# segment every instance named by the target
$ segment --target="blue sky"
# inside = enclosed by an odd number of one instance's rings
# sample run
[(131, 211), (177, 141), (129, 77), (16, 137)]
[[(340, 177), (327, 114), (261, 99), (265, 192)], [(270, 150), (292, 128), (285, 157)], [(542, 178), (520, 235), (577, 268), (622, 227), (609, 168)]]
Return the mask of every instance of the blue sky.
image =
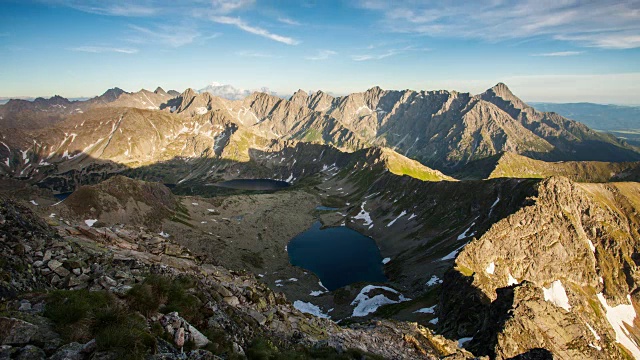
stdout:
[(60, 0), (20, 1), (0, 0), (0, 96), (93, 96), (115, 86), (131, 91), (159, 86), (169, 89), (201, 88), (212, 82), (224, 83), (247, 89), (266, 87), (281, 94), (289, 94), (298, 89), (327, 91), (337, 94), (362, 91), (377, 84), (385, 89), (445, 89), (478, 93), (498, 82), (504, 82), (525, 101), (586, 102), (640, 104), (640, 1), (506, 0), (447, 1), (315, 0), (290, 1), (230, 0), (110, 0)]

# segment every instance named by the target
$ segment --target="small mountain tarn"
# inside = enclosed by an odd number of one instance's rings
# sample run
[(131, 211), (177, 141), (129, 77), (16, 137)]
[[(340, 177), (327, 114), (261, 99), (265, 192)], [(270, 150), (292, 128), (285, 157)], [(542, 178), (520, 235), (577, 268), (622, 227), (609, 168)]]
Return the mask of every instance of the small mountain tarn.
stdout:
[(367, 237), (352, 229), (345, 227), (333, 227), (322, 229), (320, 222), (316, 222), (310, 229), (292, 239), (286, 246), (291, 264), (311, 271), (317, 275), (325, 287), (331, 291), (350, 284), (360, 282), (384, 282), (388, 281), (382, 270), (382, 258), (379, 250), (373, 239)]

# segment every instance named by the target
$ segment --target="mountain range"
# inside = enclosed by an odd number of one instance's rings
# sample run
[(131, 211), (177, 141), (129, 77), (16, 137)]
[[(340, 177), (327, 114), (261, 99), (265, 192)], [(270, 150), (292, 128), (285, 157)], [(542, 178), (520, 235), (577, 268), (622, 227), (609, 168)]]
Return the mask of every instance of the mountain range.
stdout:
[[(70, 101), (63, 98), (12, 100), (0, 107), (1, 246), (7, 241), (0, 277), (2, 291), (17, 309), (42, 289), (74, 290), (89, 289), (119, 296), (132, 316), (147, 325), (137, 336), (151, 336), (158, 352), (179, 354), (179, 330), (166, 328), (166, 317), (183, 316), (174, 323), (188, 339), (198, 339), (198, 347), (223, 358), (248, 355), (265, 345), (269, 354), (327, 348), (343, 355), (356, 348), (359, 358), (456, 358), (529, 359), (640, 358), (640, 319), (636, 315), (638, 300), (640, 237), (640, 148), (552, 112), (540, 111), (522, 101), (501, 83), (479, 94), (444, 91), (383, 90), (379, 87), (343, 96), (299, 90), (286, 100), (268, 92), (243, 93), (222, 85), (178, 93), (160, 88), (129, 93), (115, 88), (87, 101)], [(314, 273), (290, 264), (287, 248), (290, 239), (318, 223), (323, 227), (347, 227), (373, 239), (381, 254), (386, 283), (355, 283), (329, 292)], [(220, 186), (220, 182), (238, 179), (272, 179), (290, 184), (282, 190), (254, 192)], [(193, 307), (160, 305), (152, 311), (138, 308), (130, 300), (178, 294)], [(46, 312), (30, 318), (11, 311), (12, 325), (37, 324), (60, 320)], [(166, 288), (155, 275), (172, 277), (200, 300)], [(52, 354), (65, 349), (30, 340), (24, 343)], [(101, 332), (77, 337), (88, 343), (94, 334), (105, 347)], [(17, 268), (34, 269), (33, 274), (16, 272)], [(55, 297), (41, 300), (56, 306)], [(46, 256), (46, 247), (60, 248)], [(68, 328), (56, 327), (62, 338)]]

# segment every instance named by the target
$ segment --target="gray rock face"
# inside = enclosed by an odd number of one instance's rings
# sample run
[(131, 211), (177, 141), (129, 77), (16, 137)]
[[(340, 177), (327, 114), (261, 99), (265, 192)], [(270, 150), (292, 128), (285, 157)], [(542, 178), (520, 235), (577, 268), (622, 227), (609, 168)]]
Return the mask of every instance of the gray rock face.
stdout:
[(27, 345), (37, 333), (39, 328), (37, 326), (22, 320), (12, 318), (0, 317), (0, 344), (5, 345)]

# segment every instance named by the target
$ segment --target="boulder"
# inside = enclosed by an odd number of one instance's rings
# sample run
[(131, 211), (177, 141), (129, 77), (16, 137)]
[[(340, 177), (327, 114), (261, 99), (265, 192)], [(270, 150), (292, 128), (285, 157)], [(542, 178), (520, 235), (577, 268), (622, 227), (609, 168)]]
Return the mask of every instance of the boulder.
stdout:
[(37, 326), (22, 320), (12, 318), (0, 317), (0, 343), (3, 345), (24, 345), (28, 344), (38, 331), (38, 327)]

